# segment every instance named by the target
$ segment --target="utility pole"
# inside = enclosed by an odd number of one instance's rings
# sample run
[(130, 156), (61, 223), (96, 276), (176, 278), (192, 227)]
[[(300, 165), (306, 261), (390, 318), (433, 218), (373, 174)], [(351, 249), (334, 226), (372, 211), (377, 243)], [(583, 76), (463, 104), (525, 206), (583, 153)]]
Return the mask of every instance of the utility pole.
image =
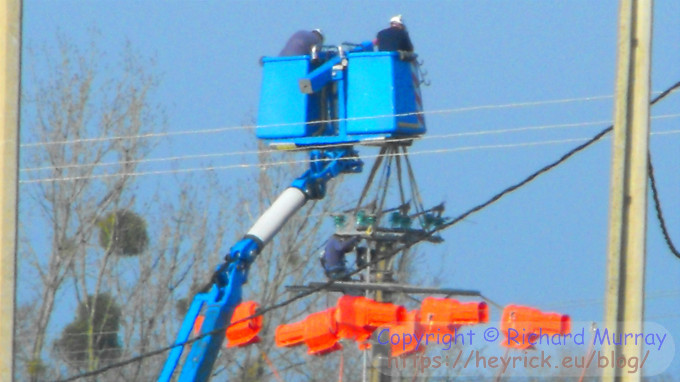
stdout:
[[(372, 355), (371, 382), (390, 382), (392, 378), (388, 373), (388, 369), (384, 367), (387, 361), (389, 363), (390, 351), (389, 345), (385, 344), (373, 344), (372, 349)], [(384, 259), (377, 262), (375, 270), (375, 279), (376, 283), (389, 283), (393, 282), (391, 264), (390, 259)], [(379, 242), (375, 244), (376, 250), (376, 256), (381, 257), (393, 250), (393, 243), (389, 242)], [(374, 300), (378, 302), (392, 302), (392, 292), (381, 290), (376, 290)]]
[[(618, 61), (616, 80), (611, 180), (608, 252), (607, 264), (608, 274), (606, 292), (605, 328), (619, 335), (641, 333), (643, 329), (645, 255), (646, 243), (647, 179), (647, 161), (649, 130), (650, 68), (652, 12), (653, 1), (633, 0), (621, 0), (619, 14)], [(606, 355), (614, 351), (615, 358), (609, 361), (613, 362), (620, 357), (640, 357), (643, 345), (627, 344), (605, 350)], [(608, 381), (620, 380), (637, 381), (641, 380), (641, 373), (629, 374), (617, 368), (603, 368), (603, 380)]]
[(1, 205), (0, 234), (0, 381), (12, 381), (14, 374), (14, 324), (17, 218), (17, 197), (19, 122), (21, 35), (21, 0), (0, 0), (0, 172), (0, 201)]

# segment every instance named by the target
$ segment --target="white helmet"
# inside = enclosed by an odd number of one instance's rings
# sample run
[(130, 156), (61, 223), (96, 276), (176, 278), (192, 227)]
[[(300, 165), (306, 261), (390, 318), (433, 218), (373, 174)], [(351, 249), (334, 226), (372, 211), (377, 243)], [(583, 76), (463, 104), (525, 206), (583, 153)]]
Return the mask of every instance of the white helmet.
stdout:
[(400, 14), (391, 18), (390, 21), (391, 24), (396, 24), (403, 25), (402, 15)]

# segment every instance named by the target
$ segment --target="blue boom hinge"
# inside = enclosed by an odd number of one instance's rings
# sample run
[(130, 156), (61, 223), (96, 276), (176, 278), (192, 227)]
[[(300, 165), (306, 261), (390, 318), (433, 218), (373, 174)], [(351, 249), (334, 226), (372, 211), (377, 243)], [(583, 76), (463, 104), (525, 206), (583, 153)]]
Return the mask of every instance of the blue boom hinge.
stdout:
[(326, 185), (327, 181), (343, 173), (360, 173), (363, 168), (363, 163), (359, 158), (358, 154), (352, 147), (326, 150), (312, 150), (310, 153), (310, 169), (292, 183), (291, 186), (299, 189), (305, 193), (310, 200), (322, 199), (326, 193)]

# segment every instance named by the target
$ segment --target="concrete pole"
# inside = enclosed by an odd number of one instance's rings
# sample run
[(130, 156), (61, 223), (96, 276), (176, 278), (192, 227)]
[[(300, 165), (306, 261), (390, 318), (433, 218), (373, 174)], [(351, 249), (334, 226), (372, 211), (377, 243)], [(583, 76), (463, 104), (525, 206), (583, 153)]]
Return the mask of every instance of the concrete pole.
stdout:
[(0, 172), (0, 201), (1, 205), (0, 232), (0, 381), (13, 381), (14, 369), (13, 355), (14, 351), (14, 319), (17, 222), (17, 197), (19, 120), (21, 33), (21, 0), (0, 0)]
[[(388, 369), (385, 368), (386, 363), (389, 362), (390, 352), (389, 345), (375, 343), (372, 347), (372, 357), (371, 382), (390, 382), (392, 379)], [(389, 283), (393, 282), (392, 275), (392, 269), (388, 269), (389, 259), (384, 259), (376, 263), (375, 272), (375, 279), (376, 283)], [(376, 243), (376, 252), (375, 256), (381, 257), (393, 250), (392, 242)], [(376, 290), (374, 300), (377, 302), (392, 302), (392, 293), (388, 291)], [(381, 365), (380, 360), (384, 360)]]
[[(616, 80), (610, 204), (608, 255), (607, 261), (608, 275), (606, 289), (605, 328), (617, 334), (641, 333), (644, 307), (644, 286), (646, 239), (647, 185), (647, 161), (649, 126), (651, 30), (653, 0), (620, 0), (617, 79)], [(614, 351), (615, 357), (641, 357), (642, 345), (629, 344), (605, 349), (606, 355)], [(619, 380), (638, 381), (642, 378), (640, 374), (628, 374), (616, 368), (604, 368), (603, 381)]]

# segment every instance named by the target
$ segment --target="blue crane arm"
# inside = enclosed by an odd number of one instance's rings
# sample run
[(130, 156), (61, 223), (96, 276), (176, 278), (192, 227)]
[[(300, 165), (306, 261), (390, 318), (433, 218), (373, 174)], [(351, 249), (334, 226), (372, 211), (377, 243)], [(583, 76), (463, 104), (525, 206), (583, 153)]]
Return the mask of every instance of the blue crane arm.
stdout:
[(170, 381), (182, 355), (184, 346), (192, 332), (197, 318), (204, 308), (204, 319), (200, 332), (200, 338), (193, 342), (179, 377), (180, 382), (209, 380), (213, 366), (225, 337), (225, 329), (229, 325), (234, 308), (241, 302), (242, 287), (247, 281), (248, 269), (263, 248), (298, 210), (310, 199), (322, 199), (325, 195), (327, 181), (343, 173), (358, 173), (362, 171), (363, 163), (359, 158), (358, 153), (351, 147), (310, 151), (310, 168), (290, 185), (256, 222), (244, 238), (231, 247), (225, 262), (216, 269), (209, 288), (206, 292), (196, 294), (180, 328), (174, 347), (170, 352), (158, 381), (163, 382)]

